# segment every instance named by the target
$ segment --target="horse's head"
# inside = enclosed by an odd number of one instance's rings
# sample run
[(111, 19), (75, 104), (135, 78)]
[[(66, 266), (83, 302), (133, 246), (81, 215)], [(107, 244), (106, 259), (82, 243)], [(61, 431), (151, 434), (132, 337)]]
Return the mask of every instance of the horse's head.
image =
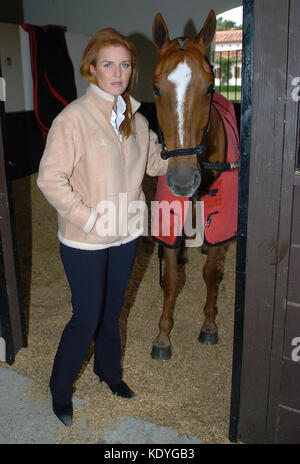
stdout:
[[(153, 40), (158, 50), (159, 62), (154, 72), (153, 81), (153, 87), (157, 112), (158, 122), (162, 130), (166, 147), (168, 151), (195, 147), (200, 144), (209, 121), (211, 98), (214, 80), (214, 76), (206, 57), (207, 50), (213, 39), (216, 27), (216, 21), (215, 12), (211, 10), (200, 32), (195, 39), (185, 38), (178, 38), (171, 41), (169, 37), (168, 29), (162, 15), (158, 13), (153, 22)], [(183, 156), (177, 156), (170, 158), (167, 176), (167, 184), (172, 193), (178, 196), (192, 196), (199, 186), (201, 181), (201, 177), (197, 157), (194, 153)]]

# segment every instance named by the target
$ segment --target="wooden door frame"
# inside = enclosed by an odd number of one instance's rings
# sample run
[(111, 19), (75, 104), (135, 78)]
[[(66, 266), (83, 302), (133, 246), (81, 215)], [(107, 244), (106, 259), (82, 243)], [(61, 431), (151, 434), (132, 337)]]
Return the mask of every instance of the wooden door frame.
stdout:
[[(291, 96), (291, 81), (298, 71), (299, 61), (297, 47), (300, 37), (296, 19), (297, 0), (244, 0), (245, 35), (251, 32), (249, 28), (252, 20), (253, 43), (245, 41), (243, 80), (243, 91), (241, 125), (241, 152), (239, 236), (237, 246), (237, 259), (235, 321), (230, 438), (233, 442), (239, 440), (248, 443), (276, 443), (276, 429), (284, 338), (284, 326), (288, 279), (288, 273), (296, 143), (297, 106)], [(291, 32), (294, 38), (289, 41)]]
[(238, 430), (240, 406), (240, 397), (243, 351), (244, 312), (245, 304), (246, 268), (247, 244), (248, 205), (249, 195), (249, 177), (251, 142), (252, 93), (253, 46), (254, 3), (253, 0), (243, 0), (243, 45), (242, 68), (242, 93), (240, 127), (240, 155), (239, 188), (238, 227), (238, 233), (236, 251), (236, 277), (235, 300), (234, 332), (232, 372), (231, 403), (229, 433), (229, 440), (236, 443), (238, 439)]
[[(7, 157), (5, 155), (7, 151), (5, 115), (4, 101), (0, 101), (0, 337), (5, 341), (4, 345), (5, 349), (4, 360), (9, 364), (14, 364), (16, 353), (23, 347), (27, 347), (27, 338), (25, 318), (22, 299), (21, 280), (20, 276), (15, 228), (11, 183), (8, 177)], [(1, 71), (1, 59), (0, 62), (0, 77), (2, 76)]]

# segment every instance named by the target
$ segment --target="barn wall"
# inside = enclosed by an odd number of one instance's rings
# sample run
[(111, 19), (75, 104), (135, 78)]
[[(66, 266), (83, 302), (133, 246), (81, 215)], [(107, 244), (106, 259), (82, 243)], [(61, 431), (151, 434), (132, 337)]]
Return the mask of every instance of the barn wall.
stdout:
[[(16, 242), (14, 219), (10, 183), (7, 179), (7, 160), (4, 155), (5, 154), (7, 138), (5, 132), (4, 108), (5, 90), (1, 78), (0, 115), (0, 360), (13, 364), (15, 355), (21, 347), (26, 346), (27, 342), (26, 337), (25, 321), (21, 293), (20, 278), (18, 266), (18, 258)], [(2, 76), (0, 65), (0, 77)]]
[(70, 33), (82, 34), (90, 36), (103, 27), (113, 27), (131, 38), (137, 49), (139, 58), (139, 75), (138, 82), (132, 93), (140, 102), (153, 102), (151, 83), (154, 67), (156, 63), (156, 50), (152, 42), (152, 22), (154, 17), (159, 11), (163, 14), (169, 29), (170, 37), (193, 34), (199, 32), (210, 8), (214, 8), (217, 14), (242, 4), (242, 0), (212, 0), (209, 4), (195, 0), (190, 0), (184, 3), (180, 0), (172, 0), (172, 9), (169, 0), (156, 0), (150, 1), (133, 0), (126, 2), (119, 0), (112, 2), (100, 2), (96, 0), (88, 0), (84, 2), (84, 9), (80, 0), (43, 0), (43, 5), (41, 9), (39, 0), (23, 0), (24, 12), (24, 21), (35, 25), (54, 24), (65, 25)]
[[(194, 0), (183, 6), (178, 0), (173, 1), (171, 10), (166, 2), (142, 2), (138, 0), (132, 0), (129, 4), (119, 0), (113, 3), (105, 2), (105, 7), (101, 7), (101, 2), (94, 0), (84, 1), (85, 9), (82, 8), (83, 2), (70, 0), (46, 0), (42, 2), (34, 0), (23, 0), (24, 23), (39, 25), (52, 24), (67, 26), (66, 38), (68, 49), (74, 66), (75, 80), (78, 97), (86, 91), (87, 83), (80, 77), (79, 66), (83, 51), (90, 37), (96, 30), (109, 25), (130, 36), (137, 48), (139, 57), (139, 73), (138, 82), (133, 91), (133, 96), (144, 104), (141, 110), (150, 120), (150, 125), (155, 123), (151, 80), (157, 57), (155, 48), (151, 40), (152, 19), (158, 10), (162, 11), (169, 26), (170, 35), (194, 34), (200, 30), (210, 8), (214, 8), (217, 14), (223, 11), (242, 4), (241, 0), (214, 0), (209, 7)], [(35, 123), (33, 104), (32, 82), (28, 33), (16, 24), (0, 23), (0, 53), (3, 72), (7, 87), (7, 99), (5, 103), (5, 109), (7, 116), (9, 175), (12, 180), (36, 172), (44, 145), (44, 141)], [(125, 12), (127, 6), (131, 10)]]
[[(5, 103), (7, 143), (8, 172), (10, 179), (16, 179), (33, 173), (37, 171), (41, 155), (44, 148), (44, 141), (42, 135), (37, 126), (33, 109), (33, 86), (30, 57), (29, 34), (16, 24), (0, 23), (0, 53), (2, 68), (2, 73), (6, 83), (6, 99)], [(76, 87), (78, 96), (82, 95), (86, 90), (87, 82), (82, 79), (79, 72), (79, 66), (82, 54), (89, 37), (81, 34), (66, 32), (66, 40), (69, 53), (74, 66)]]
[(109, 26), (116, 28), (126, 35), (140, 34), (151, 40), (151, 30), (153, 17), (160, 11), (164, 16), (169, 25), (170, 36), (182, 35), (187, 24), (192, 22), (196, 29), (200, 28), (210, 8), (214, 8), (217, 14), (232, 8), (242, 5), (242, 0), (212, 0), (208, 3), (197, 0), (190, 0), (186, 2), (179, 0), (172, 0), (172, 7), (169, 0), (131, 0), (127, 2), (120, 0), (110, 2), (95, 0), (46, 0), (23, 0), (24, 16), (25, 22), (38, 25), (50, 24), (62, 24), (67, 26), (69, 32), (91, 35), (101, 28)]
[(4, 22), (16, 24), (22, 23), (24, 19), (23, 12), (23, 0), (8, 0), (10, 1), (5, 1), (1, 2), (0, 15), (0, 22)]
[(300, 379), (299, 272), (299, 227), (298, 200), (299, 173), (296, 169), (299, 146), (299, 127), (297, 123), (299, 116), (299, 97), (295, 98), (293, 82), (299, 75), (299, 55), (297, 45), (299, 41), (299, 0), (255, 0), (254, 4), (253, 69), (251, 133), (249, 192), (244, 320), (239, 422), (239, 440), (248, 443), (299, 443), (300, 417), (299, 386)]

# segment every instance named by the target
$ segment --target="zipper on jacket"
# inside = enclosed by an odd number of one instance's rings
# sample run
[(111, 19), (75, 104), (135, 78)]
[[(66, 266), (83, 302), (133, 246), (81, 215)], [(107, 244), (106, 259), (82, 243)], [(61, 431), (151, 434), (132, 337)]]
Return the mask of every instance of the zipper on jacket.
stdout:
[[(123, 207), (122, 215), (122, 227), (120, 227), (120, 208), (119, 209), (119, 232), (121, 232), (121, 243), (127, 236), (128, 235), (124, 235), (124, 226), (127, 222), (128, 220), (127, 213), (128, 207), (127, 200), (128, 200), (126, 176), (125, 158), (122, 147), (122, 142), (119, 144), (121, 145), (120, 149), (121, 157), (122, 168), (123, 182), (123, 192), (121, 193), (125, 194), (125, 197), (121, 197), (126, 199), (125, 200), (126, 206), (123, 201), (122, 203)], [(119, 206), (120, 207), (120, 203)]]

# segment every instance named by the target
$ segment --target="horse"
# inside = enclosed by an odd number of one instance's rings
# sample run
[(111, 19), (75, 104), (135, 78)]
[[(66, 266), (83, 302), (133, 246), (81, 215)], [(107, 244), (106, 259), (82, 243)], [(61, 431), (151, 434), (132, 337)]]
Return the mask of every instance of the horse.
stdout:
[[(226, 159), (227, 139), (223, 122), (219, 112), (212, 103), (214, 92), (214, 75), (213, 70), (206, 56), (215, 34), (216, 26), (216, 15), (211, 9), (199, 33), (194, 39), (181, 37), (170, 40), (167, 26), (161, 13), (157, 14), (153, 20), (152, 31), (153, 42), (157, 49), (159, 61), (154, 71), (152, 83), (161, 142), (163, 147), (161, 155), (164, 159), (169, 159), (165, 181), (166, 187), (175, 198), (195, 198), (199, 192), (209, 193), (209, 188), (221, 176), (235, 175), (234, 180), (229, 182), (229, 187), (237, 191), (237, 174), (238, 162), (228, 163)], [(170, 336), (173, 325), (173, 313), (180, 284), (178, 265), (180, 258), (184, 263), (187, 257), (183, 251), (184, 240), (178, 246), (163, 246), (165, 263), (162, 284), (164, 295), (163, 308), (159, 323), (159, 333), (154, 342), (151, 355), (154, 359), (169, 360), (172, 354)], [(218, 328), (216, 322), (218, 288), (223, 276), (223, 264), (229, 242), (236, 237), (236, 233), (217, 244), (208, 244), (206, 261), (203, 268), (203, 276), (206, 286), (206, 301), (203, 309), (205, 318), (198, 339), (202, 343), (215, 345), (218, 341)], [(237, 202), (235, 194), (234, 206), (237, 215)], [(233, 107), (231, 103), (223, 97), (226, 102)], [(214, 216), (205, 219), (211, 220)]]

